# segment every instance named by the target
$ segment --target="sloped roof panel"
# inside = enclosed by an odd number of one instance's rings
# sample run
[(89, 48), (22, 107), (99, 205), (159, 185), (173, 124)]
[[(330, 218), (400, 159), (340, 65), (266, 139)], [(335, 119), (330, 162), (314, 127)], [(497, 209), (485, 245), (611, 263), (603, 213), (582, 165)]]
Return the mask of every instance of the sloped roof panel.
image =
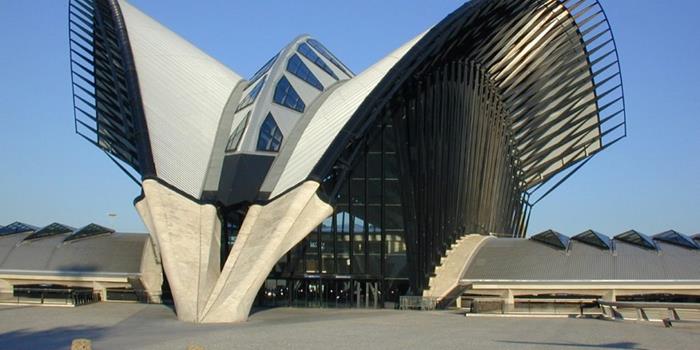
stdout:
[(195, 197), (200, 196), (221, 114), (232, 91), (242, 78), (238, 75), (182, 38), (172, 32), (125, 1), (119, 1), (127, 29), (138, 77), (157, 176), (170, 184)]

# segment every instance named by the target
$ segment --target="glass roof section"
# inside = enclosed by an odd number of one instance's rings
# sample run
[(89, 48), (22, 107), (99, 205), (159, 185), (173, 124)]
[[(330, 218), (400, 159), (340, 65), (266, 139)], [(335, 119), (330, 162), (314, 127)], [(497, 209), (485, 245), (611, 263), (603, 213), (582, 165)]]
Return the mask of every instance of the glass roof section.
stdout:
[(629, 231), (625, 232), (614, 237), (615, 240), (617, 240), (651, 250), (656, 250), (657, 248), (651, 239), (645, 235), (634, 230)]
[(530, 237), (530, 239), (539, 242), (552, 246), (558, 249), (565, 250), (569, 247), (569, 238), (555, 231), (552, 230), (548, 230)]
[(301, 98), (286, 77), (282, 75), (282, 77), (278, 82), (274, 92), (273, 101), (278, 104), (292, 109), (297, 111), (303, 113), (305, 109), (305, 104)]
[(75, 231), (75, 228), (58, 223), (54, 223), (42, 228), (26, 237), (23, 241), (35, 240), (56, 235), (68, 233)]
[(256, 81), (262, 76), (270, 70), (272, 66), (275, 62), (279, 55), (279, 53), (274, 56), (266, 63), (249, 79), (249, 83), (248, 86), (252, 85)]
[(700, 249), (700, 247), (691, 239), (673, 230), (670, 230), (654, 235), (652, 239), (690, 249)]
[(339, 79), (338, 77), (332, 70), (313, 50), (310, 46), (305, 43), (301, 43), (298, 47), (297, 51), (316, 65), (323, 70), (332, 77), (337, 80)]
[(591, 230), (587, 230), (577, 235), (572, 237), (572, 239), (601, 249), (611, 249), (612, 245), (612, 242), (610, 238), (598, 232)]
[(353, 76), (354, 74), (343, 64), (328, 50), (324, 47), (321, 43), (314, 39), (308, 39), (307, 42), (314, 48), (341, 70), (348, 76)]
[(288, 61), (287, 66), (287, 70), (295, 76), (303, 80), (320, 91), (324, 91), (324, 88), (320, 81), (317, 79), (296, 53)]
[(237, 150), (243, 135), (248, 124), (251, 113), (251, 111), (248, 111), (245, 116), (243, 120), (239, 122), (231, 136), (227, 145), (227, 151), (233, 151)]
[(90, 237), (101, 235), (111, 234), (115, 232), (115, 230), (108, 228), (92, 223), (87, 225), (65, 238), (63, 242), (68, 242)]
[(266, 76), (252, 88), (246, 96), (246, 97), (242, 99), (237, 108), (236, 111), (239, 111), (253, 103), (258, 95), (262, 89), (267, 78), (267, 76)]
[(29, 232), (35, 232), (37, 229), (37, 227), (20, 222), (14, 222), (4, 227), (0, 228), (0, 236)]
[(274, 152), (278, 152), (281, 146), (283, 139), (283, 135), (277, 124), (274, 119), (271, 113), (269, 113), (261, 126), (258, 139), (257, 150), (262, 151)]

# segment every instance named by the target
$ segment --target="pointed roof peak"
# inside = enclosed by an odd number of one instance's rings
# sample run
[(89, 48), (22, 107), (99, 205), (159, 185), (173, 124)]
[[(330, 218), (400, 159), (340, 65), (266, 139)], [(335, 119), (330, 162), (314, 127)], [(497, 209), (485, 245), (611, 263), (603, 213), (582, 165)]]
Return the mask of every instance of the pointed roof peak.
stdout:
[(0, 229), (0, 236), (29, 232), (35, 232), (38, 228), (35, 226), (17, 221), (1, 228)]
[(568, 249), (570, 238), (556, 231), (549, 229), (533, 236), (529, 239), (539, 242), (552, 246), (558, 249), (564, 250)]
[(653, 241), (646, 235), (639, 232), (635, 230), (629, 230), (625, 232), (617, 235), (613, 239), (641, 247), (645, 249), (653, 250), (657, 250), (657, 247)]
[(42, 228), (26, 237), (23, 241), (30, 241), (52, 236), (74, 232), (75, 228), (67, 225), (56, 222), (54, 222)]
[(76, 231), (64, 239), (63, 243), (65, 243), (87, 238), (109, 234), (113, 234), (116, 230), (109, 228), (93, 223), (91, 223)]

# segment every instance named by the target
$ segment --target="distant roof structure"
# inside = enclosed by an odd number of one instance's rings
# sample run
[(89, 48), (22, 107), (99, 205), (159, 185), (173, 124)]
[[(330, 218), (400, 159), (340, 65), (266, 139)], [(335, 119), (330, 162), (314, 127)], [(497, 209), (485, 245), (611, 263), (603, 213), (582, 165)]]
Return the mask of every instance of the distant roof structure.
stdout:
[(2, 236), (20, 233), (31, 232), (35, 232), (38, 228), (35, 226), (16, 221), (4, 227), (0, 228), (0, 236)]
[(92, 237), (103, 235), (111, 234), (115, 232), (115, 230), (110, 228), (105, 227), (94, 223), (90, 223), (76, 231), (64, 239), (63, 243), (65, 243), (82, 239)]
[(651, 250), (657, 250), (656, 244), (647, 236), (635, 230), (629, 230), (614, 237), (615, 240), (617, 240)]
[(579, 281), (605, 282), (626, 281), (667, 281), (671, 282), (690, 281), (700, 281), (700, 255), (697, 251), (662, 242), (662, 253), (632, 244), (616, 244), (613, 250), (604, 250), (573, 239), (568, 251), (556, 250), (529, 239), (493, 239), (485, 241), (474, 257), (462, 277), (463, 281), (555, 281), (568, 282)]
[(601, 249), (612, 249), (612, 240), (608, 237), (596, 231), (590, 229), (572, 237), (572, 239)]
[(550, 229), (530, 237), (531, 240), (543, 243), (561, 250), (567, 250), (570, 241), (568, 237), (560, 233)]
[(657, 234), (652, 237), (655, 240), (672, 244), (690, 249), (700, 249), (700, 246), (696, 243), (690, 238), (674, 230), (669, 230), (664, 232)]
[(28, 241), (35, 240), (56, 235), (70, 233), (75, 231), (75, 228), (59, 223), (55, 222), (46, 226), (26, 237), (23, 241)]

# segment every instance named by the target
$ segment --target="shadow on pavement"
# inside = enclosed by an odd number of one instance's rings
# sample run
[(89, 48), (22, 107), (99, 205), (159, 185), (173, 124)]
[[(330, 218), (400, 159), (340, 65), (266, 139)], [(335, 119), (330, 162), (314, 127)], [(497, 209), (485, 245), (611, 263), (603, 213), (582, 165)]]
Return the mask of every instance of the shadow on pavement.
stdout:
[(78, 338), (84, 338), (95, 341), (101, 338), (107, 328), (101, 327), (84, 327), (78, 326), (76, 327), (61, 327), (45, 330), (36, 330), (22, 329), (0, 334), (0, 348), (5, 349), (69, 349), (71, 345), (72, 340)]
[(527, 345), (541, 345), (545, 346), (566, 347), (590, 348), (613, 349), (624, 349), (647, 350), (643, 348), (640, 348), (638, 343), (632, 342), (618, 342), (614, 343), (592, 344), (569, 343), (561, 342), (545, 342), (523, 341), (497, 341), (503, 343)]

